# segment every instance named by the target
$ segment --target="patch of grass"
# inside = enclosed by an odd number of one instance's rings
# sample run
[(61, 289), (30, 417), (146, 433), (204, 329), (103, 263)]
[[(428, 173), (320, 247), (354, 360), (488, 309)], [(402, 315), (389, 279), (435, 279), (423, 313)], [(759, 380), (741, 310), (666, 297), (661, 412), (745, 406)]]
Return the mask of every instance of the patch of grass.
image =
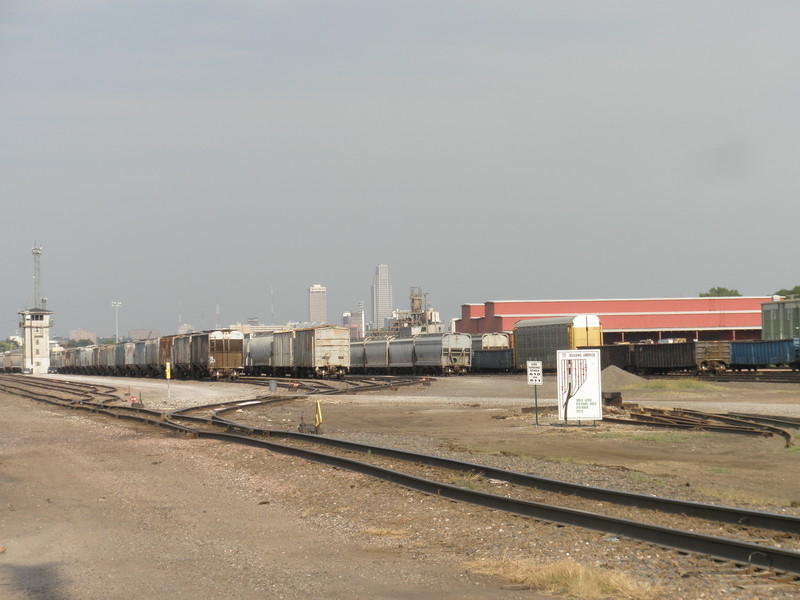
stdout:
[(530, 589), (549, 594), (566, 595), (583, 600), (598, 600), (606, 598), (622, 598), (630, 600), (649, 600), (657, 597), (662, 591), (659, 587), (648, 582), (638, 582), (625, 574), (617, 571), (586, 567), (571, 560), (567, 560), (548, 565), (540, 565), (531, 560), (505, 560), (501, 561), (477, 561), (469, 563), (467, 567), (475, 573), (497, 577), (516, 584), (524, 585)]
[(605, 433), (597, 433), (593, 434), (593, 437), (599, 439), (628, 439), (629, 435), (621, 433), (603, 432)]
[(668, 483), (660, 477), (651, 475), (640, 471), (630, 470), (627, 471), (625, 476), (628, 481), (635, 484), (645, 484), (657, 487), (665, 487)]
[(794, 446), (786, 447), (784, 451), (791, 454), (800, 453), (800, 446)]
[(561, 463), (570, 464), (592, 464), (590, 461), (569, 456), (551, 456), (553, 455), (544, 457), (545, 460)]
[(473, 490), (476, 486), (476, 482), (481, 475), (482, 474), (472, 471), (467, 472), (459, 474), (452, 479), (452, 484), (463, 488)]
[(743, 490), (727, 488), (707, 487), (697, 487), (696, 490), (704, 495), (724, 503), (734, 505), (782, 505), (786, 504), (785, 498), (754, 493)]
[(653, 479), (649, 474), (643, 473), (639, 471), (634, 471), (632, 470), (627, 472), (625, 476), (627, 480), (633, 483), (649, 483), (653, 481)]
[(731, 469), (723, 467), (711, 467), (710, 469), (709, 467), (709, 472), (717, 474), (729, 474), (732, 472)]
[(679, 392), (684, 391), (713, 391), (718, 389), (718, 385), (711, 382), (700, 381), (696, 379), (680, 379), (676, 380), (666, 379), (654, 379), (631, 385), (621, 387), (620, 391), (675, 391)]
[(664, 442), (677, 443), (686, 441), (689, 437), (688, 435), (672, 432), (666, 432), (661, 431), (657, 432), (639, 433), (632, 435), (630, 439), (634, 441), (659, 442)]
[(664, 442), (677, 443), (686, 441), (689, 437), (689, 435), (672, 432), (668, 432), (658, 431), (660, 432), (630, 433), (606, 432), (593, 434), (593, 437), (599, 439), (623, 439), (633, 441), (658, 442)]
[(390, 537), (395, 538), (404, 537), (408, 534), (406, 531), (394, 529), (386, 528), (368, 528), (364, 530), (365, 534), (378, 537)]

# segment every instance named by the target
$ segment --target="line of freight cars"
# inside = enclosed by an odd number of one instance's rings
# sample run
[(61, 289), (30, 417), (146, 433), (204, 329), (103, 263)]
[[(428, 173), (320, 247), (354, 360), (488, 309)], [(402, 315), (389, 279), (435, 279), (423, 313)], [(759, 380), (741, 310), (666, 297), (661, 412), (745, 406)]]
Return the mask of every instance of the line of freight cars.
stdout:
[(349, 365), (349, 330), (342, 327), (318, 327), (285, 331), (262, 337), (245, 336), (239, 331), (221, 330), (189, 333), (137, 341), (69, 349), (51, 354), (51, 362), (59, 373), (152, 377), (166, 377), (169, 363), (170, 377), (183, 379), (224, 378), (232, 379), (247, 371), (251, 346), (258, 347), (269, 339), (270, 373), (294, 376), (340, 376), (346, 373)]
[(736, 341), (681, 341), (674, 343), (645, 343), (602, 345), (592, 347), (600, 350), (602, 369), (612, 365), (633, 373), (644, 374), (661, 374), (684, 371), (699, 373), (717, 373), (729, 370), (737, 371), (770, 368), (790, 368), (797, 371), (800, 366), (800, 346), (797, 339), (780, 340)]
[(348, 328), (334, 326), (320, 326), (249, 337), (235, 331), (208, 331), (114, 344), (69, 349), (51, 354), (51, 364), (60, 373), (87, 374), (117, 376), (165, 377), (169, 363), (172, 378), (234, 378), (240, 374), (303, 377), (341, 377), (350, 371), (375, 374), (394, 373), (444, 374), (469, 372), (471, 362), (471, 335), (448, 333), (350, 343)]
[(681, 371), (700, 373), (771, 368), (769, 367), (800, 369), (800, 346), (797, 339), (761, 341), (695, 341), (672, 343), (649, 343), (602, 345), (602, 330), (597, 315), (575, 315), (561, 317), (527, 320), (516, 323), (513, 334), (488, 334), (473, 337), (473, 371), (524, 371), (528, 360), (541, 361), (545, 370), (552, 371), (556, 369), (556, 351), (583, 348), (601, 350), (601, 368), (613, 365), (628, 371), (641, 374), (657, 374)]
[(557, 350), (573, 350), (583, 346), (602, 345), (602, 330), (598, 316), (590, 314), (579, 314), (559, 317), (524, 320), (515, 323), (513, 334), (503, 333), (493, 333), (474, 338), (473, 355), (473, 370), (487, 372), (510, 371), (526, 371), (528, 361), (541, 361), (543, 370), (556, 371)]
[(55, 366), (58, 373), (120, 376), (165, 377), (169, 364), (170, 376), (174, 378), (233, 378), (241, 373), (244, 342), (244, 335), (238, 331), (218, 330), (174, 335), (150, 339), (76, 348), (70, 348), (51, 353), (51, 367)]
[(2, 354), (2, 371), (6, 373), (22, 373), (22, 350), (20, 349), (15, 350), (7, 351)]
[(471, 371), (472, 351), (472, 336), (468, 334), (451, 332), (438, 334), (424, 334), (408, 337), (356, 341), (350, 342), (351, 370), (358, 373), (391, 374), (462, 374)]

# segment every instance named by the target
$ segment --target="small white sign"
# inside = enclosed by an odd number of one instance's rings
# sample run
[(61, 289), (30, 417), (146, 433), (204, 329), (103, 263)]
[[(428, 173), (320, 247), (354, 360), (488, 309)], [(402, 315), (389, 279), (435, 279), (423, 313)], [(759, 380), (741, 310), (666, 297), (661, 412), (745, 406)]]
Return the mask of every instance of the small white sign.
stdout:
[(527, 361), (527, 381), (528, 385), (543, 385), (542, 365), (542, 361)]
[(568, 420), (602, 420), (602, 403), (600, 361), (600, 350), (576, 350), (564, 351), (558, 350), (557, 355), (557, 381), (559, 420)]

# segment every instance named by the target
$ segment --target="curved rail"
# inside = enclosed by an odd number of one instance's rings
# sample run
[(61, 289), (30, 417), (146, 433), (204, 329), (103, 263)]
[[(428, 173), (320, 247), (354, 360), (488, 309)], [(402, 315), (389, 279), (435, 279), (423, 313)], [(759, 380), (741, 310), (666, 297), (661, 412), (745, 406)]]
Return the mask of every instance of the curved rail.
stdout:
[(786, 447), (791, 447), (794, 443), (794, 434), (786, 428), (800, 428), (800, 423), (790, 418), (766, 417), (756, 417), (732, 413), (726, 414), (710, 413), (686, 409), (672, 409), (638, 408), (630, 411), (630, 418), (604, 416), (604, 420), (614, 423), (696, 430), (703, 430), (722, 433), (735, 433), (756, 436), (778, 436), (784, 438)]
[[(256, 429), (224, 419), (218, 414), (265, 402), (263, 400), (221, 403), (211, 417), (199, 417), (185, 414), (169, 415), (146, 409), (123, 406), (110, 407), (103, 403), (72, 402), (44, 397), (44, 401), (74, 408), (82, 408), (123, 418), (145, 422), (194, 436), (266, 448), (273, 451), (355, 471), (425, 493), (519, 515), (582, 527), (741, 563), (796, 573), (800, 573), (800, 553), (760, 544), (706, 535), (625, 519), (486, 493), (427, 479), (347, 458), (273, 442), (258, 436), (294, 438), (375, 453), (380, 452), (385, 455), (440, 466), (451, 464), (461, 469), (476, 470), (515, 483), (537, 480), (537, 485), (567, 486), (577, 493), (593, 494), (589, 497), (624, 503), (652, 502), (659, 505), (659, 510), (680, 504), (687, 510), (716, 512), (725, 521), (796, 532), (800, 519), (778, 515), (658, 498), (555, 481), (470, 463), (350, 442), (295, 433)], [(249, 434), (199, 429), (174, 422), (173, 418), (186, 419)], [(611, 500), (608, 494), (616, 496), (619, 500)]]

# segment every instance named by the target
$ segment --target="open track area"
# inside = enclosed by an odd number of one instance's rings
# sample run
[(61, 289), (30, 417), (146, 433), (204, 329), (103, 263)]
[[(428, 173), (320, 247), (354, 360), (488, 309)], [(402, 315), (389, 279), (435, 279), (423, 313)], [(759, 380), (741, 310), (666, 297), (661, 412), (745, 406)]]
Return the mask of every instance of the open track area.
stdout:
[[(155, 408), (127, 406), (128, 391), (115, 397), (105, 387), (87, 391), (85, 382), (72, 402), (86, 405), (85, 393), (98, 394), (104, 406), (92, 410), (147, 418), (158, 426), (183, 425), (220, 439), (221, 427), (209, 425), (212, 415), (236, 423), (231, 432), (239, 437), (258, 434), (248, 447), (265, 446), (293, 457), (321, 452), (318, 441), (332, 437), (349, 439), (361, 445), (338, 443), (337, 457), (321, 459), (337, 469), (352, 468), (360, 479), (365, 473), (434, 495), (418, 497), (421, 504), (442, 503), (441, 497), (474, 502), (494, 510), (442, 507), (432, 519), (450, 524), (432, 534), (432, 553), (441, 539), (459, 531), (464, 543), (447, 542), (445, 554), (488, 558), (500, 551), (507, 557), (516, 553), (537, 556), (543, 563), (566, 554), (605, 568), (629, 569), (635, 576), (663, 581), (669, 591), (664, 597), (691, 597), (708, 585), (734, 586), (738, 598), (789, 597), (798, 590), (793, 577), (780, 574), (784, 570), (796, 571), (797, 523), (789, 515), (797, 515), (796, 454), (781, 441), (698, 431), (670, 438), (641, 432), (638, 427), (604, 424), (594, 427), (564, 427), (554, 421), (546, 384), (536, 427), (528, 387), (511, 377), (468, 377), (434, 381), (433, 385), (373, 391), (355, 396), (346, 384), (319, 388), (308, 398), (292, 384), (254, 402), (227, 399), (214, 409), (189, 412), (192, 406), (211, 402), (169, 398), (179, 408), (163, 407), (160, 397), (150, 400)], [(383, 510), (398, 498), (375, 500), (375, 483), (366, 494), (353, 494), (361, 482), (326, 468), (322, 481), (318, 469), (301, 477), (314, 484), (305, 495), (293, 496), (300, 506), (322, 502), (324, 514), (364, 520), (389, 518)], [(714, 406), (714, 410), (744, 410), (790, 415), (798, 409), (795, 386), (760, 391), (760, 400), (748, 399), (749, 390), (713, 385), (701, 392), (686, 392), (681, 399), (647, 390), (622, 392), (648, 402)], [(664, 546), (673, 546), (662, 529), (690, 529), (705, 536), (736, 538), (754, 546), (743, 555), (694, 545), (681, 548), (735, 558), (729, 564), (626, 539), (634, 536), (631, 521), (652, 523), (650, 540)], [(398, 512), (409, 527), (389, 536), (395, 549), (407, 547), (433, 515), (414, 525), (417, 509)], [(761, 477), (773, 482), (770, 491), (757, 496), (744, 485), (731, 488), (740, 495), (732, 501), (727, 475), (742, 482), (756, 462)], [(323, 436), (300, 436), (295, 433), (301, 416), (313, 420), (313, 400), (320, 398), (324, 408)], [(749, 512), (722, 517), (696, 503), (737, 504)], [(694, 502), (665, 512), (654, 496), (670, 496)], [(410, 456), (410, 449), (460, 460), (463, 464)], [(615, 523), (600, 525), (586, 514), (603, 512)], [(757, 522), (762, 510), (777, 514), (776, 523)], [(556, 526), (552, 523), (578, 523), (600, 532)], [(563, 506), (566, 517), (556, 517), (545, 504)], [(503, 517), (501, 511), (532, 516), (538, 520)], [(600, 488), (628, 489), (613, 499)], [(677, 518), (674, 513), (690, 514), (692, 507), (708, 514)], [(657, 561), (634, 560), (643, 553), (656, 553)], [(677, 477), (669, 473), (683, 462), (700, 468), (681, 468)], [(381, 447), (406, 447), (406, 453), (382, 451)], [(696, 460), (707, 449), (708, 465)], [(399, 497), (414, 499), (416, 492), (404, 491)], [(756, 566), (778, 565), (778, 573)], [(52, 398), (64, 392), (47, 391), (51, 401), (64, 401)], [(331, 504), (352, 508), (331, 512)], [(564, 543), (572, 552), (556, 550)], [(474, 546), (477, 531), (483, 543)], [(718, 544), (714, 539), (704, 539), (703, 544)], [(509, 472), (533, 473), (535, 478)], [(660, 459), (647, 458), (655, 450)], [(521, 597), (536, 597), (528, 590)], [(570, 447), (570, 455), (559, 454)]]

